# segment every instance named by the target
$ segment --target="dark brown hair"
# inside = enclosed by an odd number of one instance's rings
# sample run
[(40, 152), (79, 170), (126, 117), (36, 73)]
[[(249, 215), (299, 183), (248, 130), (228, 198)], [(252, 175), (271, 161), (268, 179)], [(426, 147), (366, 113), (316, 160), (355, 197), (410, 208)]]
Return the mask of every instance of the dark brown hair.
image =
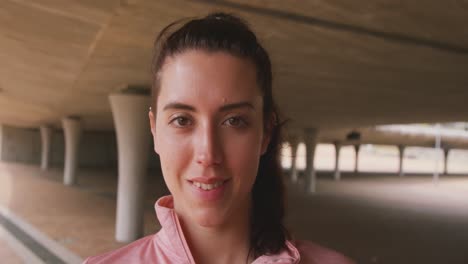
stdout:
[(225, 52), (237, 57), (244, 58), (252, 61), (256, 67), (257, 75), (257, 81), (263, 97), (263, 109), (264, 129), (272, 136), (266, 152), (261, 156), (257, 175), (252, 191), (252, 203), (250, 245), (250, 252), (255, 258), (265, 254), (275, 254), (287, 247), (285, 243), (289, 236), (283, 222), (285, 212), (284, 191), (282, 172), (279, 160), (279, 154), (281, 141), (279, 116), (272, 95), (272, 75), (271, 62), (268, 54), (258, 41), (256, 36), (245, 22), (236, 16), (224, 13), (214, 13), (202, 18), (191, 19), (183, 23), (182, 19), (165, 27), (158, 36), (155, 43), (155, 51), (152, 66), (152, 110), (155, 114), (159, 85), (159, 75), (167, 57), (173, 56), (188, 50), (201, 50), (209, 52)]

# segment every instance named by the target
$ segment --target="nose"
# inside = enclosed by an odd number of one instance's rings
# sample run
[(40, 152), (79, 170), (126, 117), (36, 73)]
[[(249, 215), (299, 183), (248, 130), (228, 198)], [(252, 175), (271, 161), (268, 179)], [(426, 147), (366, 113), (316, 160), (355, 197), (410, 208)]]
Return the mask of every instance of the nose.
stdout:
[(207, 167), (222, 164), (223, 156), (221, 143), (220, 136), (215, 127), (209, 125), (205, 125), (207, 126), (200, 127), (197, 137), (194, 139), (196, 143), (197, 147), (196, 159), (197, 163), (205, 167)]

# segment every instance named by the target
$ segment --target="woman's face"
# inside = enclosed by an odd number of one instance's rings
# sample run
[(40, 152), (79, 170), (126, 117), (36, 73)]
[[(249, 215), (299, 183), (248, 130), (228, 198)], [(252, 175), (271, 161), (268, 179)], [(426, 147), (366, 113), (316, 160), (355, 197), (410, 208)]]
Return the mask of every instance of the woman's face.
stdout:
[(161, 165), (165, 181), (174, 198), (174, 206), (177, 213), (186, 221), (194, 222), (207, 227), (221, 226), (241, 215), (245, 215), (250, 206), (251, 192), (257, 173), (260, 157), (266, 150), (269, 140), (263, 129), (263, 100), (257, 83), (255, 66), (249, 60), (235, 57), (225, 52), (208, 52), (197, 50), (190, 50), (168, 58), (161, 72), (159, 97), (158, 95), (156, 118), (149, 112), (155, 151), (160, 155)]

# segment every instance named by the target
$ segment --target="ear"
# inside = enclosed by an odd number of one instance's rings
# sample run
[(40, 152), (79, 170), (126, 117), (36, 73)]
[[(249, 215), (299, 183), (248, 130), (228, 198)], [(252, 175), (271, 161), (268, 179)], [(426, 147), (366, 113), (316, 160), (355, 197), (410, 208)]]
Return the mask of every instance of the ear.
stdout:
[(149, 110), (148, 114), (152, 136), (154, 146), (154, 150), (157, 154), (158, 152), (156, 138), (156, 121), (155, 116), (151, 110), (150, 108), (150, 112)]
[(271, 114), (273, 115), (268, 119), (267, 123), (268, 122), (265, 126), (264, 131), (262, 142), (261, 151), (261, 155), (265, 154), (268, 148), (269, 144), (271, 140), (273, 129), (275, 125), (276, 121), (276, 116), (275, 114)]

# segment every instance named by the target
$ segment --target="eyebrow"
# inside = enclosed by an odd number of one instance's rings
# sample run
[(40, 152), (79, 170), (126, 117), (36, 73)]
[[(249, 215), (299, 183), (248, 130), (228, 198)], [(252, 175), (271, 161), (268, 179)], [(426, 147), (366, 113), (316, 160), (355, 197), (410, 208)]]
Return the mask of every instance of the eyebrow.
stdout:
[[(255, 109), (252, 103), (245, 101), (241, 102), (240, 102), (228, 104), (224, 105), (219, 108), (219, 111), (224, 112), (235, 109), (242, 108), (248, 108), (255, 111)], [(196, 108), (190, 105), (178, 102), (171, 102), (164, 106), (163, 111), (170, 109), (175, 109), (192, 111), (195, 112)]]
[(195, 111), (195, 108), (192, 106), (185, 104), (177, 102), (171, 102), (164, 106), (163, 111), (170, 109), (178, 109), (182, 110)]

